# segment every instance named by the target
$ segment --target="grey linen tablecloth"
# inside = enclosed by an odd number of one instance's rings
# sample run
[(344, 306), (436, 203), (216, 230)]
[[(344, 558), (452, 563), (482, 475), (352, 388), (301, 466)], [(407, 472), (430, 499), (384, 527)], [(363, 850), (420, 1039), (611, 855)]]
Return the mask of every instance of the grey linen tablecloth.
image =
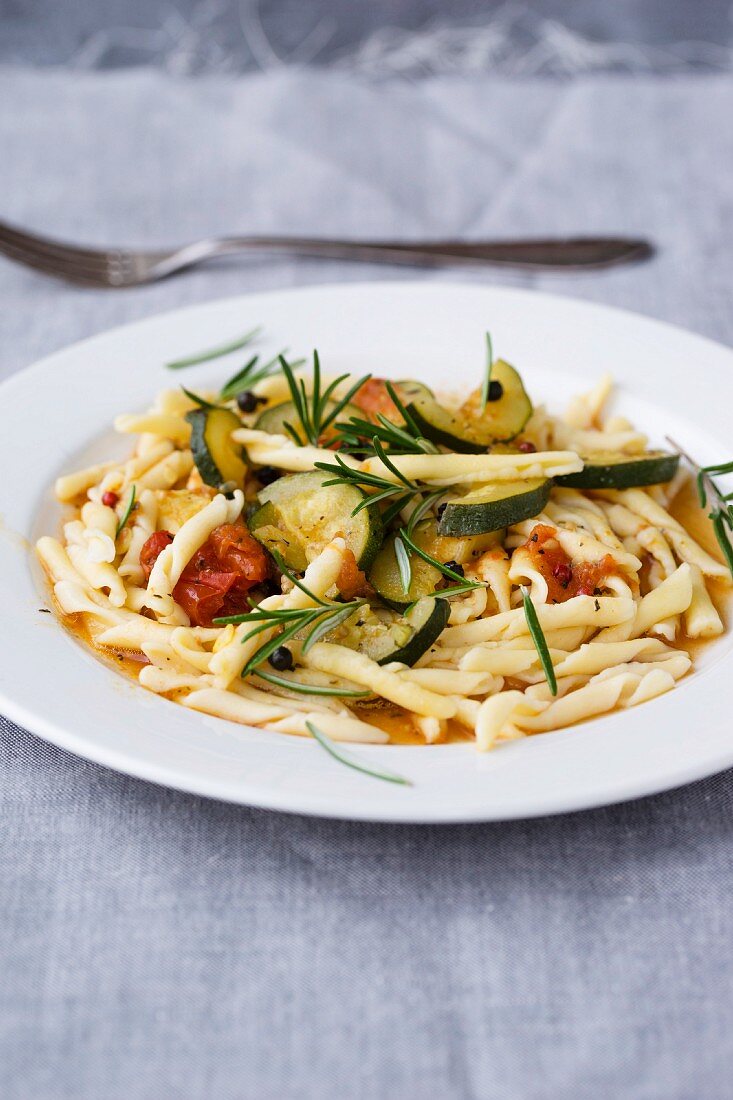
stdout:
[[(209, 802), (126, 778), (65, 754), (0, 719), (0, 1002), (0, 1093), (5, 1099), (282, 1098), (725, 1098), (733, 1094), (731, 774), (625, 806), (522, 824), (438, 828), (371, 826), (293, 817)], [(370, 86), (332, 75), (289, 71), (240, 79), (183, 81), (148, 73), (70, 75), (0, 70), (0, 214), (63, 236), (110, 242), (174, 241), (236, 229), (455, 235), (624, 231), (651, 235), (661, 248), (653, 264), (587, 276), (453, 275), (454, 279), (531, 285), (633, 308), (731, 342), (733, 87), (725, 76), (676, 80), (590, 78), (555, 84), (438, 78), (414, 85)], [(156, 287), (122, 294), (68, 288), (0, 262), (0, 370), (5, 376), (69, 342), (169, 307), (253, 289), (385, 277), (376, 269), (260, 260), (229, 262)], [(3, 623), (2, 645), (12, 645), (12, 623)]]

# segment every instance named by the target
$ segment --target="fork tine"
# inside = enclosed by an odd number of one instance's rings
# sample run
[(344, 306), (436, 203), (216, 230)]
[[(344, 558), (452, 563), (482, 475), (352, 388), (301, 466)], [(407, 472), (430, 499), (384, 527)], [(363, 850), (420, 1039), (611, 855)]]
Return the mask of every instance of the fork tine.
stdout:
[(21, 250), (7, 244), (0, 240), (0, 253), (21, 264), (57, 278), (89, 286), (108, 287), (113, 285), (107, 274), (101, 269), (95, 270), (65, 263), (60, 259), (37, 255), (29, 250)]
[(0, 221), (0, 242), (4, 241), (13, 246), (20, 251), (30, 251), (37, 255), (45, 255), (58, 258), (69, 262), (92, 266), (107, 265), (110, 250), (85, 249), (63, 243), (57, 240), (45, 238), (19, 230), (5, 222)]

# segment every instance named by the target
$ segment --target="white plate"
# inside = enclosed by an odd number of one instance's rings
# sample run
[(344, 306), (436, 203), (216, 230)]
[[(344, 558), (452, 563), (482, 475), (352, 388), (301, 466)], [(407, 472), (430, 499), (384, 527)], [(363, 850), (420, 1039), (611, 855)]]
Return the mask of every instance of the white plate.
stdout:
[(508, 819), (591, 807), (666, 789), (733, 765), (733, 661), (729, 636), (708, 647), (696, 671), (672, 692), (636, 708), (562, 731), (509, 744), (483, 756), (470, 745), (356, 747), (353, 753), (407, 775), (415, 785), (402, 788), (363, 776), (337, 763), (312, 741), (242, 727), (192, 712), (148, 693), (98, 661), (39, 608), (48, 602), (45, 583), (28, 547), (40, 534), (57, 532), (59, 512), (50, 492), (55, 476), (93, 458), (123, 453), (126, 444), (107, 429), (116, 413), (144, 408), (158, 389), (183, 381), (194, 388), (223, 380), (242, 358), (215, 361), (174, 376), (161, 366), (165, 361), (223, 341), (260, 322), (266, 326), (267, 350), (319, 348), (325, 369), (420, 378), (440, 388), (474, 384), (482, 362), (484, 330), (491, 329), (496, 351), (519, 366), (531, 395), (557, 409), (607, 370), (621, 383), (616, 405), (661, 444), (667, 432), (705, 463), (730, 457), (729, 412), (733, 395), (733, 352), (709, 341), (635, 315), (565, 299), (516, 290), (396, 283), (307, 289), (229, 299), (171, 313), (109, 332), (53, 355), (0, 387), (3, 429), (0, 435), (0, 565), (4, 603), (1, 624), (0, 709), (11, 719), (65, 749), (124, 772), (195, 793), (268, 808), (363, 820), (438, 822)]

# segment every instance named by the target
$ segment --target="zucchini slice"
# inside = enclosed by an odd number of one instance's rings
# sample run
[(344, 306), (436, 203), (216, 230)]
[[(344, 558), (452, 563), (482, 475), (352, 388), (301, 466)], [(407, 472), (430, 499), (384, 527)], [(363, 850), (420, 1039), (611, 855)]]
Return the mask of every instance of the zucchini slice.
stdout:
[(487, 402), (484, 408), (480, 408), (480, 393), (476, 390), (457, 412), (448, 412), (433, 396), (414, 396), (407, 407), (426, 439), (461, 453), (483, 453), (495, 443), (511, 441), (524, 428), (532, 413), (532, 405), (517, 371), (503, 360), (497, 360), (492, 367), (491, 380), (501, 385), (501, 396), (496, 400)]
[(243, 486), (246, 469), (242, 456), (242, 449), (230, 439), (232, 432), (242, 426), (240, 419), (230, 410), (222, 408), (197, 408), (186, 413), (186, 420), (192, 425), (191, 446), (194, 462), (205, 484), (218, 488), (228, 483), (234, 483), (239, 489)]
[[(403, 419), (396, 408), (387, 388), (389, 380), (378, 377), (371, 377), (360, 388), (352, 398), (353, 405), (357, 406), (357, 414), (359, 419), (367, 419), (376, 424), (378, 414), (381, 414), (394, 423), (403, 424)], [(433, 398), (433, 392), (423, 383), (412, 380), (392, 381), (393, 387), (402, 403), (407, 404), (415, 398)]]
[(406, 405), (415, 400), (434, 398), (434, 394), (433, 390), (423, 383), (415, 380), (400, 380), (393, 384), (399, 398)]
[(354, 516), (352, 512), (364, 498), (362, 491), (354, 485), (323, 485), (331, 476), (317, 471), (283, 476), (258, 493), (259, 506), (250, 519), (250, 532), (269, 550), (278, 550), (288, 568), (298, 572), (304, 571), (310, 561), (335, 537), (342, 536), (352, 551), (360, 569), (368, 569), (381, 545), (383, 534), (381, 516), (377, 505), (366, 506)]
[[(444, 574), (416, 554), (410, 556), (412, 580), (408, 593), (404, 592), (394, 547), (397, 534), (391, 534), (376, 557), (369, 573), (370, 582), (384, 602), (398, 610), (402, 610), (414, 602), (434, 592), (444, 578)], [(415, 527), (412, 537), (418, 547), (441, 563), (454, 562), (462, 565), (471, 562), (482, 553), (497, 543), (501, 533), (493, 532), (471, 537), (446, 537), (439, 533), (435, 520), (426, 518)]]
[[(378, 594), (388, 605), (397, 610), (403, 610), (413, 603), (434, 592), (444, 576), (439, 570), (415, 554), (411, 554), (411, 582), (408, 592), (404, 590), (395, 550), (395, 541), (398, 535), (390, 534), (376, 557), (368, 574), (368, 579)], [(425, 536), (417, 527), (413, 535), (413, 539), (422, 550)]]
[(629, 455), (612, 452), (598, 452), (584, 459), (585, 465), (581, 471), (557, 477), (557, 484), (578, 489), (624, 489), (668, 482), (675, 476), (679, 465), (679, 455), (661, 451), (656, 451), (635, 455)]
[(482, 487), (447, 501), (439, 522), (438, 531), (441, 535), (462, 536), (477, 535), (502, 529), (538, 515), (549, 499), (553, 480), (540, 478), (512, 482), (496, 483)]
[[(286, 423), (290, 424), (301, 438), (305, 441), (297, 412), (292, 401), (289, 401), (274, 405), (264, 410), (259, 416), (254, 424), (254, 428), (271, 434), (288, 435), (284, 427)], [(360, 410), (353, 405), (349, 404), (344, 407), (337, 419), (347, 419), (360, 415)], [(335, 402), (329, 402), (326, 406), (326, 415), (334, 408)], [(326, 431), (334, 434), (333, 424)]]
[(385, 624), (382, 630), (370, 632), (358, 646), (359, 650), (381, 665), (398, 662), (411, 666), (433, 645), (448, 623), (450, 609), (448, 600), (430, 597), (421, 599), (402, 616), (396, 617), (393, 622)]

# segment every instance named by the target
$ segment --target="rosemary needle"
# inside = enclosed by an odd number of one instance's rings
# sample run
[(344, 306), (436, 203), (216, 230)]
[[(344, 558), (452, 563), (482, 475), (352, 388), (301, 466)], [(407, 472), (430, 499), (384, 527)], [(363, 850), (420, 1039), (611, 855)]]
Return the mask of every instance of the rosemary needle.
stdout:
[(132, 484), (129, 499), (124, 511), (117, 525), (115, 538), (119, 537), (119, 536), (129, 519), (134, 507), (136, 499), (136, 486)]
[(373, 694), (370, 690), (356, 690), (310, 684), (292, 679), (259, 669), (256, 674), (260, 678), (274, 685), (303, 694), (323, 696), (334, 696), (340, 698), (360, 698), (367, 697)]
[(228, 355), (243, 348), (253, 341), (262, 330), (262, 326), (258, 326), (241, 337), (226, 344), (205, 350), (188, 357), (166, 363), (167, 368), (173, 370), (181, 369)]
[(529, 631), (538, 654), (552, 696), (557, 696), (557, 683), (554, 669), (548, 646), (533, 603), (530, 598), (529, 593), (525, 586), (521, 586), (524, 611)]
[(493, 364), (493, 352), (492, 341), (490, 333), (486, 331), (486, 343), (487, 347), (486, 362), (484, 376), (482, 381), (480, 402), (482, 410), (488, 402)]
[(709, 488), (720, 503), (709, 514), (715, 536), (731, 575), (733, 578), (733, 548), (726, 527), (733, 531), (733, 507), (730, 503), (733, 494), (724, 494), (712, 476), (733, 473), (733, 462), (726, 462), (702, 467), (672, 439), (667, 435), (667, 440), (688, 462), (696, 472), (696, 484), (698, 496), (701, 507), (706, 507)]
[(199, 407), (212, 410), (222, 408), (222, 407), (211, 402), (183, 386), (180, 387), (183, 393)]
[(404, 544), (401, 538), (397, 536), (394, 541), (394, 549), (402, 586), (403, 594), (408, 595), (412, 580), (412, 571), (410, 559)]
[(307, 728), (316, 741), (333, 757), (341, 763), (353, 769), (378, 779), (402, 785), (412, 786), (412, 782), (408, 779), (395, 773), (384, 770), (371, 768), (358, 761), (353, 757), (337, 747), (331, 739), (311, 721), (307, 720), (305, 724)]

